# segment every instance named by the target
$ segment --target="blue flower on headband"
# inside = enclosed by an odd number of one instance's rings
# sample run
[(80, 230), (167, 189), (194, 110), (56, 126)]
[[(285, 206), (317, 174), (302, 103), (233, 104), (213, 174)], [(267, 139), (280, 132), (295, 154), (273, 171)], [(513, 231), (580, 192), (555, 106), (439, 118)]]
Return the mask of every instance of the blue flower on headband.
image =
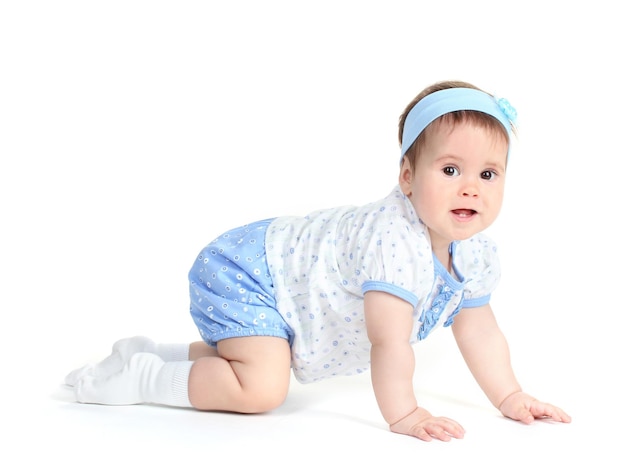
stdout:
[(515, 108), (511, 105), (509, 101), (503, 98), (500, 98), (495, 101), (499, 107), (505, 115), (510, 121), (511, 123), (515, 124), (517, 117), (517, 112)]

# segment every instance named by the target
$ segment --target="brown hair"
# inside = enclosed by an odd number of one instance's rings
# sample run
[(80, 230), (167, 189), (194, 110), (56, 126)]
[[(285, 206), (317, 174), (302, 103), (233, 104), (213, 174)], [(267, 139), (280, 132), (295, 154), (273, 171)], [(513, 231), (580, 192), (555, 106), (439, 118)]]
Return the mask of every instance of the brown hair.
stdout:
[[(418, 136), (414, 143), (410, 146), (405, 155), (411, 165), (411, 169), (415, 169), (415, 165), (417, 157), (422, 149), (431, 129), (438, 124), (444, 121), (453, 125), (460, 123), (467, 122), (481, 126), (488, 130), (498, 133), (503, 133), (508, 143), (509, 139), (508, 134), (501, 123), (493, 117), (482, 112), (469, 110), (463, 110), (448, 113), (436, 119), (426, 127), (424, 131)], [(406, 107), (400, 117), (398, 135), (400, 146), (402, 146), (402, 138), (405, 122), (409, 113), (418, 102), (425, 97), (430, 94), (441, 90), (453, 88), (469, 88), (486, 92), (470, 83), (462, 81), (442, 81), (433, 84), (421, 91)]]

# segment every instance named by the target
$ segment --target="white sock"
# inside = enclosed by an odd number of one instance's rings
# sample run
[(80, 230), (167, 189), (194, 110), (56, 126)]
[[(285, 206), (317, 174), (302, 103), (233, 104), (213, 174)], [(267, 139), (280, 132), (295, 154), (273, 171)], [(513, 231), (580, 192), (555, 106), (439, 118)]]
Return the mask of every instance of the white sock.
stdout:
[(96, 364), (88, 364), (69, 373), (65, 379), (65, 385), (74, 386), (84, 376), (88, 375), (98, 377), (108, 376), (120, 371), (123, 367), (135, 353), (153, 353), (159, 356), (162, 360), (167, 362), (174, 361), (187, 361), (189, 353), (189, 344), (157, 344), (149, 338), (141, 336), (137, 336), (116, 341), (113, 346), (111, 355), (100, 362)]
[(126, 405), (146, 403), (160, 404), (179, 407), (192, 407), (188, 397), (188, 382), (189, 374), (193, 361), (165, 362), (155, 354), (147, 353), (138, 353), (133, 355), (120, 371), (111, 375), (99, 377), (91, 375), (85, 375), (77, 381), (74, 390), (78, 402), (111, 405)]

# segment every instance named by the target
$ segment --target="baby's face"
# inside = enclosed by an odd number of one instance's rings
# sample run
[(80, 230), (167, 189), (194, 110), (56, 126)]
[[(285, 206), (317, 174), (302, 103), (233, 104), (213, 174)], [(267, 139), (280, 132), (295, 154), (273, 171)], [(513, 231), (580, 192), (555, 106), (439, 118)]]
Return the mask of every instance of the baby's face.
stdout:
[(505, 136), (470, 123), (461, 123), (453, 126), (446, 122), (442, 122), (430, 131), (425, 144), (417, 160), (415, 172), (411, 174), (408, 164), (404, 164), (400, 176), (400, 184), (403, 191), (409, 198), (420, 218), (429, 229), (433, 249), (446, 247), (454, 240), (464, 240), (485, 229), (493, 223), (500, 211), (503, 198), (508, 144)]

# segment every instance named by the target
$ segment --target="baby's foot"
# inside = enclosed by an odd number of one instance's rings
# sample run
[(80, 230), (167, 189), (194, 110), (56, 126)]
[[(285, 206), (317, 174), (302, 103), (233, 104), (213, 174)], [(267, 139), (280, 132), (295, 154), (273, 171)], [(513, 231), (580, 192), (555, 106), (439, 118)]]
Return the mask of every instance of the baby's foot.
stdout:
[(90, 375), (93, 371), (95, 367), (95, 364), (89, 363), (80, 368), (74, 370), (65, 377), (65, 384), (72, 387), (76, 385), (77, 381), (86, 375)]
[(77, 381), (74, 391), (78, 402), (111, 405), (126, 405), (137, 404), (149, 401), (150, 395), (157, 381), (158, 372), (165, 364), (157, 355), (146, 353), (138, 353), (133, 356), (116, 372), (108, 376), (101, 376), (85, 375)]
[(141, 352), (154, 352), (156, 345), (151, 339), (141, 336), (136, 336), (117, 341), (113, 346), (111, 355), (100, 362), (95, 364), (88, 364), (69, 373), (65, 379), (65, 384), (71, 386), (75, 386), (79, 380), (86, 376), (101, 377), (107, 377), (120, 371), (133, 354)]

